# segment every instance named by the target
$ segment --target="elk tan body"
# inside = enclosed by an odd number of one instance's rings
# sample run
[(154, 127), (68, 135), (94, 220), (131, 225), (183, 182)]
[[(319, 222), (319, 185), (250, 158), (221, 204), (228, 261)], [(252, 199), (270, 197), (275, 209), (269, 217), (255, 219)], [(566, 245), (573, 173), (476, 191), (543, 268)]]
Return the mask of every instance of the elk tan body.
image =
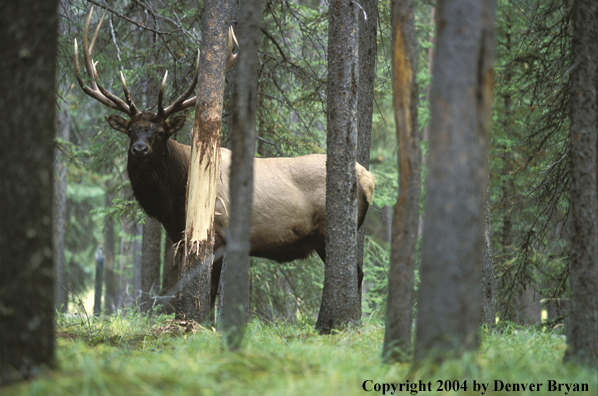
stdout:
[[(85, 93), (106, 105), (129, 115), (129, 121), (115, 115), (106, 116), (106, 120), (112, 128), (126, 134), (130, 139), (127, 168), (133, 192), (140, 205), (148, 214), (161, 222), (172, 240), (176, 243), (182, 239), (185, 228), (186, 215), (185, 211), (191, 147), (175, 141), (169, 138), (184, 126), (185, 116), (177, 116), (168, 121), (168, 116), (195, 105), (195, 98), (187, 99), (194, 90), (190, 88), (165, 110), (162, 102), (166, 78), (163, 80), (158, 99), (158, 114), (147, 111), (140, 112), (132, 101), (121, 73), (126, 102), (113, 95), (99, 84), (95, 64), (91, 57), (99, 26), (89, 47), (87, 43), (88, 30), (92, 12), (89, 13), (83, 36), (83, 47), (86, 67), (91, 87), (86, 86), (80, 75), (76, 42), (75, 47), (75, 68), (78, 82)], [(307, 257), (315, 251), (325, 262), (326, 178), (326, 154), (313, 154), (294, 158), (254, 158), (254, 191), (252, 217), (250, 254), (255, 257), (262, 257), (284, 262)], [(215, 252), (225, 245), (228, 224), (230, 151), (221, 147), (215, 218)], [(363, 167), (356, 163), (357, 181), (357, 213), (356, 226), (360, 228), (371, 202), (374, 189), (374, 177)], [(218, 288), (222, 262), (220, 258), (215, 261), (212, 276), (212, 305)], [(233, 66), (237, 57), (232, 52), (234, 37), (231, 29), (229, 37), (229, 52), (226, 70)], [(196, 75), (191, 88), (195, 86), (197, 79)], [(360, 279), (363, 274), (359, 268)]]

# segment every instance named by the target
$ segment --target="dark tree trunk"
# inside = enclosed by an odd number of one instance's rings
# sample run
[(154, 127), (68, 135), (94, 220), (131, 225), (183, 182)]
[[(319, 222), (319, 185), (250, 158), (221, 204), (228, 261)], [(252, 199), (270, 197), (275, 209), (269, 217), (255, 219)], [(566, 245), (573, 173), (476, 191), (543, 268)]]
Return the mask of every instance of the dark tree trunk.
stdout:
[(490, 326), (494, 326), (496, 319), (496, 307), (495, 290), (494, 269), (492, 249), (490, 208), (489, 201), (490, 197), (489, 186), (489, 169), (487, 164), (486, 178), (487, 184), (484, 211), (484, 247), (482, 259), (481, 278), (481, 305), (482, 323)]
[(355, 166), (357, 142), (357, 88), (359, 84), (358, 49), (358, 29), (361, 10), (351, 0), (335, 0), (330, 2), (329, 11), (327, 110), (327, 129), (326, 221), (325, 276), (322, 300), (316, 327), (322, 333), (330, 333), (332, 329), (337, 329), (359, 319), (357, 251), (356, 239), (357, 235), (356, 219), (357, 185)]
[(253, 197), (253, 160), (255, 148), (256, 111), (258, 68), (259, 64), (258, 51), (260, 40), (260, 27), (263, 4), (261, 0), (248, 0), (242, 3), (238, 27), (240, 52), (233, 101), (231, 141), (232, 145), (232, 161), (230, 171), (230, 218), (226, 249), (226, 271), (220, 298), (224, 298), (222, 318), (223, 336), (223, 347), (233, 350), (238, 349), (243, 338), (249, 304), (250, 233)]
[[(68, 303), (68, 294), (66, 290), (65, 257), (65, 224), (67, 208), (67, 169), (63, 157), (62, 151), (58, 148), (55, 149), (54, 169), (53, 216), (54, 261), (56, 266), (55, 307), (61, 312), (66, 312)], [(69, 142), (70, 120), (70, 112), (65, 108), (57, 112), (57, 121), (56, 125), (57, 135), (62, 141)], [(68, 106), (64, 102), (62, 106)]]
[(55, 272), (53, 260), (52, 219), (53, 170), (55, 119), (55, 64), (57, 49), (57, 1), (38, 1), (25, 0), (17, 2), (0, 2), (0, 99), (0, 136), (3, 142), (0, 146), (0, 168), (4, 170), (0, 183), (0, 313), (0, 387), (11, 382), (34, 376), (42, 365), (51, 364), (54, 358), (54, 300)]
[(482, 257), (481, 278), (481, 307), (482, 323), (491, 327), (495, 325), (496, 317), (495, 284), (491, 236), (491, 226), (490, 207), (489, 202), (490, 198), (489, 183), (489, 170), (487, 161), (486, 166), (486, 180), (487, 184), (484, 209), (484, 248)]
[(484, 246), (484, 213), (489, 126), (494, 74), (494, 0), (482, 0), (444, 1), (440, 0), (437, 9), (438, 30), (436, 55), (433, 70), (429, 157), (429, 169), (426, 183), (426, 199), (420, 279), (415, 357), (417, 361), (427, 357), (441, 359), (459, 351), (475, 348), (478, 342), (477, 335), (481, 317), (480, 288), (482, 257)]
[(187, 215), (184, 245), (184, 256), (181, 266), (179, 291), (176, 309), (177, 318), (191, 319), (201, 322), (207, 320), (212, 307), (211, 296), (211, 277), (213, 261), (214, 231), (214, 216), (218, 171), (220, 159), (219, 152), (219, 145), (222, 117), (223, 97), (225, 85), (225, 69), (227, 54), (227, 35), (230, 1), (209, 0), (205, 2), (203, 14), (201, 54), (195, 117), (193, 128), (193, 137), (187, 201)]
[(104, 275), (104, 255), (103, 251), (101, 247), (99, 247), (96, 252), (96, 266), (95, 277), (94, 292), (94, 296), (93, 315), (99, 316), (102, 312), (102, 298)]
[[(115, 247), (115, 240), (114, 223), (111, 216), (107, 215), (104, 221), (104, 256), (105, 254), (104, 265), (105, 291), (104, 300), (104, 307), (106, 314), (113, 314), (116, 309), (117, 300), (116, 281), (114, 269)], [(112, 193), (110, 188), (107, 184), (106, 189), (105, 207), (111, 206), (112, 200)]]
[(416, 81), (416, 44), (413, 0), (394, 0), (392, 4), (391, 14), (393, 30), (392, 56), (393, 78), (393, 98), (398, 146), (399, 193), (394, 212), (391, 248), (391, 259), (388, 278), (389, 283), (385, 334), (383, 350), (383, 358), (392, 361), (404, 360), (410, 356), (413, 307), (415, 258), (419, 218), (419, 206), (421, 191), (420, 155), (418, 131), (417, 103), (418, 99), (418, 87)]
[(133, 262), (133, 290), (130, 292), (137, 306), (141, 303), (142, 277), (142, 252), (143, 230), (143, 224), (135, 223), (132, 228), (133, 230), (133, 236), (131, 242), (131, 255)]
[(564, 357), (565, 361), (579, 361), (588, 366), (596, 366), (598, 357), (598, 210), (596, 170), (597, 118), (597, 99), (595, 82), (598, 64), (598, 3), (590, 0), (577, 0), (573, 8), (573, 27), (571, 85), (571, 115), (570, 138), (571, 142), (570, 199), (571, 221), (571, 256), (569, 265), (571, 297), (567, 336), (568, 348)]
[[(359, 87), (357, 108), (358, 120), (358, 138), (356, 160), (369, 171), (374, 94), (374, 89), (376, 73), (375, 66), (376, 66), (377, 44), (376, 38), (377, 32), (378, 0), (362, 0), (360, 3), (366, 16), (360, 15), (359, 36)], [(358, 273), (363, 274), (364, 247), (365, 237), (365, 226), (362, 225), (357, 234), (357, 257)], [(362, 283), (358, 283), (358, 317), (361, 317)]]
[(154, 219), (148, 217), (143, 227), (142, 255), (141, 264), (142, 271), (141, 276), (141, 288), (142, 296), (140, 306), (141, 312), (147, 312), (154, 307), (156, 300), (160, 292), (161, 285), (160, 278), (161, 254), (161, 241), (162, 227), (161, 223)]

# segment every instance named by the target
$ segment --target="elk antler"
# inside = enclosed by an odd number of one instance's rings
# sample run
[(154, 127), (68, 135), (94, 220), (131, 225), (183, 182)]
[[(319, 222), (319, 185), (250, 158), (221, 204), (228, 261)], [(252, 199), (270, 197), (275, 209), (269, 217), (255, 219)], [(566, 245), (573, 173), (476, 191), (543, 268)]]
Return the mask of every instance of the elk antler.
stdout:
[(86, 85), (81, 75), (78, 59), (78, 48), (76, 38), (74, 41), (74, 64), (76, 76), (79, 84), (84, 92), (101, 103), (109, 107), (126, 113), (131, 117), (140, 112), (131, 99), (123, 73), (121, 71), (120, 76), (126, 100), (126, 103), (118, 97), (107, 90), (98, 83), (99, 78), (96, 67), (97, 63), (93, 61), (92, 56), (93, 51), (98, 34), (107, 11), (105, 11), (95, 31), (90, 44), (88, 42), (88, 37), (89, 27), (93, 12), (93, 5), (87, 18), (83, 34), (83, 42), (82, 44), (85, 62), (86, 71), (89, 78), (91, 87)]
[[(194, 79), (189, 88), (165, 110), (163, 107), (163, 99), (166, 81), (168, 74), (167, 70), (165, 74), (161, 86), (158, 99), (158, 116), (162, 117), (165, 119), (173, 114), (188, 108), (195, 106), (196, 96), (189, 99), (187, 99), (195, 89), (197, 83), (199, 71), (199, 64), (200, 54), (198, 50), (196, 71)], [(225, 73), (235, 66), (238, 56), (238, 52), (233, 53), (233, 46), (239, 47), (232, 27), (229, 27), (228, 33), (227, 60)]]

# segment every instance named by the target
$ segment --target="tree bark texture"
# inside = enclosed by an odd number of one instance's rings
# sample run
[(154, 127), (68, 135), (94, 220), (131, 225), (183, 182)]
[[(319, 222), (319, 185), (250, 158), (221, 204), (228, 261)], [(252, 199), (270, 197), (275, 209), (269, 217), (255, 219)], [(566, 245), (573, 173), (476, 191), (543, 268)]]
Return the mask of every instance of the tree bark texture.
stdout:
[[(68, 294), (65, 287), (66, 276), (65, 269), (65, 224), (67, 208), (67, 170), (65, 162), (63, 160), (63, 154), (59, 148), (55, 148), (54, 169), (53, 214), (53, 230), (54, 252), (54, 259), (56, 270), (55, 303), (56, 309), (62, 312), (66, 312), (68, 303)], [(57, 118), (56, 127), (57, 137), (65, 142), (69, 142), (70, 120), (70, 112), (65, 108), (57, 111)], [(68, 104), (62, 103), (63, 107)]]
[(53, 170), (55, 119), (55, 64), (57, 49), (57, 1), (39, 1), (24, 0), (17, 2), (0, 2), (0, 90), (0, 136), (3, 142), (0, 146), (0, 166), (4, 173), (0, 181), (0, 282), (0, 387), (11, 382), (35, 376), (41, 366), (53, 363), (55, 344), (53, 331), (54, 323), (55, 270), (53, 260), (52, 221)]
[(394, 361), (403, 360), (410, 356), (413, 309), (415, 258), (419, 219), (419, 205), (421, 193), (421, 175), (420, 168), (421, 158), (419, 144), (417, 111), (418, 89), (416, 81), (416, 44), (413, 0), (397, 0), (392, 2), (391, 14), (393, 31), (392, 51), (393, 83), (393, 100), (398, 144), (399, 196), (395, 205), (391, 247), (391, 259), (388, 278), (389, 284), (385, 335), (383, 349), (383, 358)]
[[(359, 87), (357, 108), (358, 120), (358, 138), (356, 160), (369, 171), (370, 160), (371, 138), (373, 113), (374, 91), (376, 72), (377, 39), (378, 0), (361, 0), (360, 4), (363, 10), (359, 18)], [(360, 302), (358, 306), (358, 316), (361, 317), (362, 286), (365, 234), (365, 226), (362, 225), (357, 234), (357, 263), (359, 270), (358, 298)]]
[(208, 318), (211, 308), (210, 294), (213, 259), (215, 205), (220, 161), (219, 149), (225, 81), (225, 67), (227, 55), (227, 35), (230, 1), (209, 0), (205, 2), (203, 18), (200, 67), (195, 117), (193, 128), (192, 151), (188, 186), (186, 228), (185, 232), (184, 255), (181, 265), (179, 294), (177, 300), (176, 317), (191, 319), (201, 322)]
[(570, 167), (571, 250), (569, 267), (570, 275), (570, 312), (567, 329), (567, 340), (568, 348), (564, 357), (564, 361), (577, 360), (589, 366), (596, 366), (598, 357), (598, 220), (596, 144), (597, 99), (595, 82), (598, 60), (598, 3), (590, 0), (577, 0), (573, 8), (573, 39), (572, 44), (571, 89)]
[(176, 299), (169, 296), (176, 296), (178, 292), (179, 263), (180, 259), (180, 254), (175, 255), (175, 251), (172, 240), (171, 240), (166, 233), (164, 240), (164, 252), (162, 274), (162, 285), (161, 294), (163, 298), (162, 301), (163, 307), (161, 312), (167, 314), (174, 313), (175, 309)]
[(358, 46), (359, 7), (349, 0), (335, 0), (330, 2), (329, 9), (327, 110), (327, 149), (326, 198), (326, 231), (325, 276), (322, 300), (316, 327), (322, 333), (329, 333), (333, 329), (355, 322), (359, 319), (357, 248), (356, 243), (357, 231), (356, 222), (357, 184), (355, 166), (357, 142), (357, 96), (359, 83)]
[(96, 266), (94, 288), (94, 296), (93, 315), (99, 316), (102, 312), (102, 299), (104, 276), (104, 258), (103, 249), (99, 246), (96, 252)]
[(161, 255), (161, 244), (162, 224), (155, 219), (148, 217), (143, 227), (142, 255), (141, 266), (142, 270), (141, 277), (141, 288), (142, 296), (140, 306), (141, 312), (147, 312), (151, 310), (155, 304), (157, 295), (159, 295), (161, 286), (160, 277)]
[(261, 0), (247, 0), (241, 4), (240, 20), (238, 25), (240, 49), (235, 88), (233, 96), (232, 129), (231, 134), (232, 154), (229, 185), (230, 197), (230, 217), (226, 247), (226, 268), (225, 277), (220, 297), (225, 299), (222, 318), (223, 332), (223, 347), (233, 350), (238, 349), (243, 338), (249, 304), (250, 233), (253, 198), (253, 159), (255, 151), (257, 87), (259, 60), (258, 51), (260, 40), (260, 27), (263, 5)]
[(132, 296), (136, 306), (140, 303), (141, 299), (142, 279), (142, 252), (143, 230), (143, 225), (139, 223), (135, 223), (132, 227), (133, 233), (130, 248), (131, 248), (133, 263), (133, 285)]
[(489, 168), (487, 161), (486, 166), (486, 189), (484, 209), (484, 247), (482, 256), (481, 279), (481, 307), (482, 323), (491, 327), (494, 326), (496, 319), (496, 310), (495, 287), (494, 270), (491, 235), (490, 199), (489, 182)]
[[(104, 220), (104, 280), (105, 284), (104, 307), (106, 314), (112, 314), (116, 312), (117, 302), (116, 277), (114, 269), (115, 249), (115, 241), (114, 222), (111, 216), (107, 215)], [(108, 207), (112, 204), (112, 192), (110, 186), (106, 185), (107, 190), (105, 200), (105, 206)]]
[(480, 274), (484, 244), (484, 204), (487, 179), (486, 174), (490, 113), (492, 100), (494, 72), (494, 14), (495, 4), (493, 0), (465, 0), (461, 1), (439, 1), (437, 11), (438, 28), (436, 53), (433, 74), (429, 152), (429, 168), (426, 184), (426, 199), (423, 235), (423, 250), (420, 278), (415, 359), (420, 360), (426, 357), (442, 359), (462, 350), (475, 348), (478, 344), (477, 333), (481, 318), (480, 295)]

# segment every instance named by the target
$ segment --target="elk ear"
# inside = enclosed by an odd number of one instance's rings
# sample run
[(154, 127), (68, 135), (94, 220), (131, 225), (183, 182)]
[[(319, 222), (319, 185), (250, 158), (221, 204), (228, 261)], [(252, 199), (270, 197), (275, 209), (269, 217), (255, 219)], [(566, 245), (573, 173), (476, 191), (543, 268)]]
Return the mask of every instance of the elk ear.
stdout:
[(186, 116), (178, 116), (174, 118), (166, 123), (167, 125), (167, 132), (168, 136), (170, 136), (179, 130), (183, 127), (186, 120)]
[(116, 115), (105, 116), (106, 121), (107, 121), (111, 128), (129, 135), (129, 130), (128, 130), (130, 122), (131, 121), (127, 121), (121, 117)]

